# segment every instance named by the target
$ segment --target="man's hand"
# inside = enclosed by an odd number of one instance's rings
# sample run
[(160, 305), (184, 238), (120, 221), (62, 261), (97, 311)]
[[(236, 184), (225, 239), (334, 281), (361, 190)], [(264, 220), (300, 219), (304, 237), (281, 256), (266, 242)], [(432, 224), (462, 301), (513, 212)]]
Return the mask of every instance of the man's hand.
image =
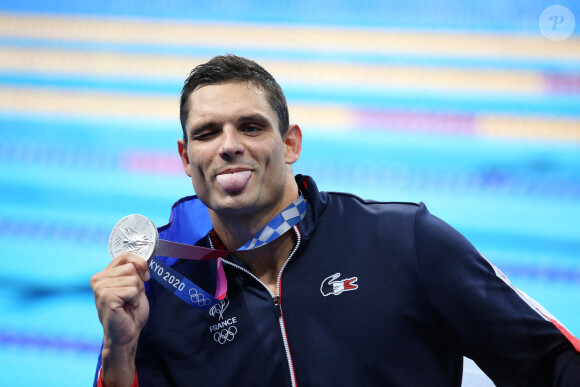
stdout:
[(103, 366), (101, 372), (102, 380), (107, 386), (122, 385), (130, 386), (134, 378), (134, 363), (137, 343), (141, 331), (147, 321), (149, 313), (149, 306), (144, 289), (144, 281), (148, 281), (150, 277), (147, 262), (139, 256), (126, 252), (112, 261), (103, 271), (96, 274), (91, 278), (91, 286), (93, 290), (99, 318), (103, 327), (104, 335), (102, 358)]

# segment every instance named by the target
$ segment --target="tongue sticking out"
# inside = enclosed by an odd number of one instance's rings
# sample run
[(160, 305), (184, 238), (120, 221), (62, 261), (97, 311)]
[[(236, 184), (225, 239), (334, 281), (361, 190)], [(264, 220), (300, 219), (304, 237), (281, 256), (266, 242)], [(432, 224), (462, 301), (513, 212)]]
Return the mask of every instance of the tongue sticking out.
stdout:
[(236, 192), (242, 190), (245, 186), (251, 175), (252, 171), (240, 171), (238, 172), (221, 174), (216, 176), (217, 181), (222, 187), (225, 191), (229, 193)]

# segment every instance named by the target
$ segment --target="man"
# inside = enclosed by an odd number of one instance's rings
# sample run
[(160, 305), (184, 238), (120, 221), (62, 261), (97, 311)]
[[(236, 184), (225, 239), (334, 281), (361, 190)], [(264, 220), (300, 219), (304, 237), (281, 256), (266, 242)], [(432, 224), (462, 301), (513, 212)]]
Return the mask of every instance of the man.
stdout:
[[(112, 261), (106, 269), (90, 280), (104, 334), (99, 382), (106, 386), (157, 385), (339, 386), (343, 385), (460, 386), (463, 355), (472, 358), (499, 385), (578, 385), (580, 380), (580, 343), (516, 289), (457, 232), (427, 212), (425, 205), (367, 202), (351, 195), (319, 192), (312, 178), (293, 175), (291, 166), (300, 156), (302, 137), (300, 127), (289, 124), (285, 98), (275, 79), (255, 62), (233, 56), (217, 57), (193, 70), (182, 91), (181, 120), (184, 136), (177, 144), (185, 173), (191, 177), (197, 197), (184, 198), (174, 206), (170, 224), (160, 229), (160, 238), (226, 250), (238, 250), (279, 213), (303, 194), (308, 206), (303, 220), (272, 242), (257, 249), (241, 250), (222, 259), (228, 286), (227, 296), (208, 311), (195, 309), (152, 280), (146, 261), (128, 252)], [(188, 279), (210, 292), (216, 285), (217, 262), (166, 259), (167, 263)], [(199, 226), (208, 215), (213, 229), (206, 237), (204, 226)]]

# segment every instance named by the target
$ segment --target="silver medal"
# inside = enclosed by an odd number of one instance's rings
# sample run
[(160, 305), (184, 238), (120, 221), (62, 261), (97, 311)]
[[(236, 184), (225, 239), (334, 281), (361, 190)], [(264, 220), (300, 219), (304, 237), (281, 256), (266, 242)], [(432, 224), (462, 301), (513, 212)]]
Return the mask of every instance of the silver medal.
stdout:
[(151, 220), (144, 216), (136, 214), (131, 214), (121, 219), (114, 227), (109, 238), (109, 251), (113, 260), (123, 253), (129, 251), (144, 258), (148, 261), (153, 255), (159, 239), (157, 229)]

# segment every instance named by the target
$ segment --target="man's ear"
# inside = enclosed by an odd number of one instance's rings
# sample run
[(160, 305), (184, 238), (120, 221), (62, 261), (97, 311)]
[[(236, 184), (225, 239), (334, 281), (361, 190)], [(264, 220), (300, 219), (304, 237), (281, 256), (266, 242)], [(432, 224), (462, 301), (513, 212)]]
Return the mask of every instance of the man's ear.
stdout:
[(178, 150), (181, 160), (184, 171), (190, 178), (191, 176), (189, 158), (187, 150), (187, 145), (183, 139), (179, 139), (178, 142)]
[(289, 128), (284, 136), (285, 158), (286, 164), (292, 164), (296, 162), (300, 156), (301, 152), (302, 140), (302, 133), (300, 127), (297, 125), (293, 124), (289, 126)]

